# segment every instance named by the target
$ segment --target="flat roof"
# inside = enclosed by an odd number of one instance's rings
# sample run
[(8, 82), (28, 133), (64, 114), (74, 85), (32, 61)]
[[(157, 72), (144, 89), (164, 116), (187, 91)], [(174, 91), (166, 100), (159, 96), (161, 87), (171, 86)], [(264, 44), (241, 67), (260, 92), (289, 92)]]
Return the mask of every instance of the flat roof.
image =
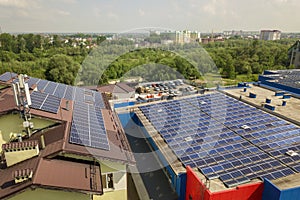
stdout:
[[(185, 166), (189, 165), (199, 173), (201, 179), (210, 179), (210, 191), (218, 191), (244, 184), (259, 181), (258, 177), (264, 177), (274, 180), (284, 177), (293, 179), (294, 175), (298, 173), (300, 168), (298, 168), (300, 157), (290, 158), (284, 153), (291, 149), (299, 153), (300, 152), (299, 135), (300, 128), (295, 125), (271, 115), (237, 100), (229, 97), (218, 92), (215, 93), (184, 98), (180, 100), (157, 102), (149, 104), (138, 105), (140, 111), (136, 111), (143, 124), (148, 126), (148, 130), (158, 145), (170, 147), (163, 152), (167, 159), (171, 151), (176, 158), (175, 164), (180, 160), (181, 165)], [(177, 167), (170, 163), (176, 173)]]
[[(285, 99), (284, 100), (282, 96), (275, 96), (275, 91), (265, 88), (261, 87), (251, 84), (249, 84), (250, 88), (249, 89), (248, 87), (246, 92), (244, 92), (244, 88), (234, 88), (226, 90), (225, 89), (225, 93), (226, 93), (235, 97), (235, 98), (239, 98), (241, 96), (243, 101), (254, 104), (261, 107), (265, 105), (266, 101), (267, 98), (271, 100), (270, 106), (271, 105), (275, 106), (275, 111), (272, 112), (280, 114), (286, 117), (299, 122), (300, 124), (300, 114), (299, 116), (300, 108), (300, 99), (292, 97), (289, 99)], [(256, 94), (256, 98), (250, 98), (248, 93), (252, 93)], [(286, 101), (286, 106), (282, 106), (282, 101)]]

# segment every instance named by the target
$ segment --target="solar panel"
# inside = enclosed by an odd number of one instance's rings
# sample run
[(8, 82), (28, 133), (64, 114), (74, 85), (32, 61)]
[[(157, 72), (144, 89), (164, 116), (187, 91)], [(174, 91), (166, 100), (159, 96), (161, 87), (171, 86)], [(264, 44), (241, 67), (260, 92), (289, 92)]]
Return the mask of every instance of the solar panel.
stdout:
[(66, 86), (66, 90), (64, 94), (64, 98), (68, 100), (73, 100), (74, 99), (75, 87), (70, 86)]
[(46, 111), (53, 113), (57, 113), (61, 102), (61, 99), (57, 97), (52, 95), (48, 95), (40, 109)]
[[(146, 117), (159, 132), (169, 146), (185, 166), (192, 164), (200, 170), (206, 177), (210, 179), (218, 177), (223, 181), (225, 185), (230, 186), (243, 183), (255, 178), (263, 176), (267, 176), (275, 179), (298, 170), (300, 171), (300, 167), (294, 167), (300, 158), (287, 158), (282, 156), (287, 150), (274, 151), (272, 150), (293, 145), (300, 141), (299, 133), (300, 128), (296, 126), (264, 112), (220, 93), (216, 93), (203, 95), (196, 97), (191, 97), (174, 101), (163, 102), (150, 105), (140, 106), (140, 109)], [(233, 180), (222, 176), (222, 175), (232, 173)], [(250, 127), (249, 131), (240, 127), (245, 126)], [(283, 162), (289, 165), (288, 170), (284, 167)], [(280, 173), (270, 173), (275, 170)], [(282, 172), (286, 169), (286, 173)]]
[(31, 99), (32, 103), (31, 107), (37, 109), (53, 113), (57, 113), (60, 105), (61, 99), (52, 95), (35, 91), (31, 94)]
[(40, 109), (48, 95), (49, 94), (42, 93), (35, 91), (30, 95), (31, 97), (32, 104), (31, 107), (36, 109)]
[(10, 80), (16, 76), (18, 75), (16, 73), (8, 72), (3, 73), (5, 74), (0, 75), (0, 81), (6, 82)]
[(50, 80), (44, 90), (45, 93), (52, 94), (54, 93), (56, 88), (58, 85), (58, 84), (54, 82), (50, 82)]
[(67, 88), (67, 85), (63, 84), (58, 84), (58, 85), (53, 95), (58, 97), (59, 98), (64, 98), (65, 93)]
[(73, 112), (73, 117), (71, 130), (70, 135), (70, 142), (77, 144), (100, 149), (109, 150), (109, 145), (105, 129), (101, 111), (96, 109), (93, 105), (88, 104), (80, 102), (75, 102)]
[(30, 77), (30, 78), (27, 82), (30, 89), (35, 83), (36, 85), (39, 80), (40, 82), (40, 79), (36, 78), (34, 78)]
[(40, 91), (44, 90), (45, 86), (50, 82), (46, 80), (40, 80), (37, 84), (37, 89)]

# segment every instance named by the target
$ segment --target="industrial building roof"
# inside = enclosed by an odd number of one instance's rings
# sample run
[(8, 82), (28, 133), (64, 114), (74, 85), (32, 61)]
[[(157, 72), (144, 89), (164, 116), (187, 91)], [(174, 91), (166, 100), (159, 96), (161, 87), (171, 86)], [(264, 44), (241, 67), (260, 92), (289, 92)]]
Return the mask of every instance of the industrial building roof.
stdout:
[(270, 85), (276, 88), (276, 87), (281, 89), (286, 90), (290, 92), (296, 93), (296, 94), (300, 95), (300, 69), (294, 69), (292, 70), (266, 70), (263, 75), (260, 75), (258, 79), (262, 81), (262, 83)]
[[(27, 144), (38, 141), (39, 147), (43, 146), (41, 136), (43, 135), (45, 143), (45, 148), (41, 148), (38, 156), (21, 162), (9, 167), (2, 167), (0, 170), (0, 198), (12, 195), (32, 185), (49, 188), (60, 189), (65, 189), (82, 192), (93, 192), (98, 194), (102, 194), (101, 177), (100, 167), (92, 161), (102, 159), (125, 163), (134, 163), (134, 159), (123, 129), (116, 114), (111, 110), (108, 103), (103, 95), (95, 91), (39, 79), (28, 77), (25, 81), (29, 85), (32, 102), (30, 111), (31, 115), (54, 120), (57, 122), (55, 126), (42, 130), (37, 130), (27, 139), (21, 143)], [(14, 97), (12, 87), (0, 89), (0, 114), (3, 115), (18, 110), (14, 102)], [(13, 179), (13, 174), (17, 171), (25, 171), (32, 168), (33, 176), (27, 181), (22, 182), (15, 185)], [(17, 74), (6, 73), (0, 76), (0, 83), (9, 85), (18, 81)], [(85, 162), (79, 162), (78, 159), (73, 160), (72, 156), (84, 158)], [(7, 144), (3, 144), (5, 148), (9, 146), (19, 146), (18, 145)], [(95, 181), (89, 182), (94, 177)], [(65, 155), (68, 159), (64, 160)]]
[(296, 153), (300, 154), (300, 127), (294, 124), (267, 113), (261, 110), (218, 92), (214, 93), (180, 99), (172, 101), (167, 101), (138, 106), (142, 113), (158, 132), (168, 146), (181, 162), (185, 166), (190, 166), (198, 171), (204, 177), (214, 183), (222, 184), (228, 188), (257, 180), (257, 178), (267, 178), (271, 180), (278, 180), (281, 178), (292, 177), (300, 173), (300, 155), (289, 156), (285, 153), (292, 150)]

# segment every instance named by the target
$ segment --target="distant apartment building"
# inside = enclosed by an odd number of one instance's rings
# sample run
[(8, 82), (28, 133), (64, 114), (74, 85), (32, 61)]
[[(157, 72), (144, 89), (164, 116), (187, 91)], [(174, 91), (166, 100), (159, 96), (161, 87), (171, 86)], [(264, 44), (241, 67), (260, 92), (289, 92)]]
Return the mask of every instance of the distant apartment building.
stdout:
[(261, 30), (260, 37), (261, 40), (280, 40), (281, 36), (281, 31), (277, 30)]
[(236, 36), (246, 38), (250, 38), (257, 39), (259, 37), (260, 33), (259, 31), (250, 31), (236, 30), (233, 30), (229, 31), (223, 31), (223, 36), (226, 37), (234, 37)]
[(294, 65), (296, 69), (297, 68), (300, 68), (300, 40), (298, 40), (293, 46), (289, 48), (288, 53), (289, 59), (290, 61), (290, 65)]
[[(182, 44), (194, 42), (201, 42), (201, 36), (200, 32), (196, 31), (193, 31), (185, 30), (183, 31), (172, 31), (160, 32), (158, 35), (160, 36), (162, 44), (169, 44), (171, 43)], [(157, 32), (155, 33), (157, 34)]]
[(175, 34), (176, 34), (175, 43), (180, 44), (195, 42), (199, 42), (200, 40), (200, 33), (196, 31), (193, 31), (186, 30), (182, 31), (176, 31)]

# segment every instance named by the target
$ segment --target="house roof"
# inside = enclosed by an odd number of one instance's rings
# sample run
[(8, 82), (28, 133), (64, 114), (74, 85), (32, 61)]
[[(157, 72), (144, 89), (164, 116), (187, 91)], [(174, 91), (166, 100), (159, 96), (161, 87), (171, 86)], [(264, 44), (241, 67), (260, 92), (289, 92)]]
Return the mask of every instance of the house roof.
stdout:
[(41, 159), (41, 160), (35, 174), (36, 174), (33, 179), (33, 185), (42, 185), (50, 187), (61, 188), (67, 188), (67, 189), (71, 188), (75, 190), (86, 191), (90, 191), (92, 187), (92, 192), (102, 193), (102, 186), (101, 181), (100, 167), (89, 164), (79, 163), (61, 160), (51, 159)]
[(117, 83), (115, 84), (111, 84), (98, 87), (98, 91), (105, 93), (126, 93), (124, 94), (130, 93), (136, 91), (134, 90), (136, 89), (132, 88), (125, 83)]
[[(41, 136), (43, 135), (45, 144), (45, 148), (40, 150), (39, 155), (35, 157), (16, 164), (10, 167), (0, 169), (0, 198), (7, 197), (19, 192), (28, 187), (33, 186), (43, 187), (57, 189), (64, 189), (82, 192), (94, 192), (98, 194), (102, 194), (101, 177), (100, 166), (96, 166), (92, 174), (91, 168), (92, 164), (90, 162), (96, 157), (97, 160), (109, 160), (117, 162), (133, 164), (135, 162), (123, 129), (116, 114), (107, 107), (107, 103), (105, 98), (103, 98), (104, 104), (101, 104), (101, 109), (97, 110), (101, 115), (96, 117), (102, 117), (104, 125), (105, 133), (107, 137), (109, 146), (109, 150), (70, 143), (70, 139), (73, 121), (74, 106), (77, 101), (81, 101), (82, 96), (78, 95), (70, 99), (62, 98), (59, 103), (57, 113), (49, 112), (47, 110), (32, 108), (30, 110), (31, 115), (54, 120), (57, 122), (55, 126), (36, 132), (22, 142), (4, 144), (3, 149), (19, 147), (23, 147), (38, 144), (41, 148)], [(12, 88), (8, 87), (0, 90), (0, 115), (12, 112), (18, 109), (15, 105)], [(28, 169), (32, 170), (33, 176), (32, 178), (23, 182), (16, 184), (14, 182), (13, 174), (21, 174), (28, 171)], [(64, 158), (65, 154), (72, 155), (76, 155), (90, 161), (79, 162), (78, 160), (74, 161)], [(83, 91), (83, 89), (77, 89), (77, 87), (58, 85), (54, 89), (59, 87), (74, 88), (73, 91)], [(41, 84), (30, 84), (31, 90), (41, 88)], [(47, 94), (48, 89), (45, 86), (43, 90), (35, 94)], [(89, 91), (85, 89), (83, 97), (91, 97)], [(46, 81), (38, 79), (39, 80), (32, 80), (41, 83)], [(91, 186), (90, 182), (91, 178), (95, 180)], [(56, 83), (47, 81), (48, 85)], [(5, 83), (9, 84), (14, 80), (10, 80)], [(49, 92), (55, 95), (54, 91)], [(94, 102), (98, 104), (103, 102)]]

